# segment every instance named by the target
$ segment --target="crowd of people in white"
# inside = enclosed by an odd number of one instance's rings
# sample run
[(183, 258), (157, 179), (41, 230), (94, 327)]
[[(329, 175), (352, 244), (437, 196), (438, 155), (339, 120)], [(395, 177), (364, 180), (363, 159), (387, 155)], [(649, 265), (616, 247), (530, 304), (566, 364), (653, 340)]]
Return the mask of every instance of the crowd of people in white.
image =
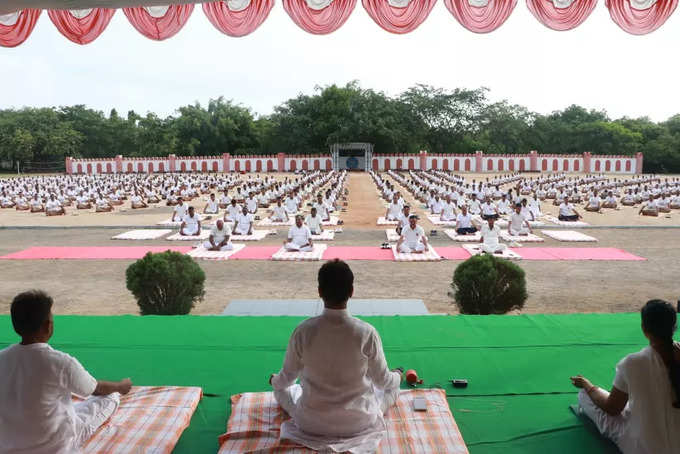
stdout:
[(619, 205), (628, 206), (640, 205), (639, 214), (653, 216), (668, 212), (672, 209), (680, 209), (680, 179), (642, 175), (624, 179), (607, 177), (603, 175), (571, 176), (564, 174), (554, 174), (528, 177), (517, 173), (501, 175), (481, 181), (468, 181), (463, 176), (441, 171), (409, 171), (406, 175), (396, 171), (389, 171), (385, 174), (370, 172), (383, 199), (388, 203), (384, 217), (388, 221), (397, 221), (397, 232), (400, 236), (398, 247), (402, 253), (414, 252), (419, 253), (427, 250), (427, 240), (422, 227), (417, 225), (418, 217), (406, 202), (399, 187), (408, 192), (427, 209), (428, 213), (441, 221), (453, 224), (458, 235), (481, 234), (480, 242), (482, 250), (491, 253), (502, 253), (507, 247), (498, 241), (501, 229), (497, 221), (505, 217), (509, 236), (525, 236), (532, 233), (532, 223), (537, 222), (543, 214), (542, 203), (552, 202), (559, 210), (558, 221), (574, 222), (583, 218), (575, 206), (582, 203), (585, 211), (602, 213), (607, 209), (617, 209)]

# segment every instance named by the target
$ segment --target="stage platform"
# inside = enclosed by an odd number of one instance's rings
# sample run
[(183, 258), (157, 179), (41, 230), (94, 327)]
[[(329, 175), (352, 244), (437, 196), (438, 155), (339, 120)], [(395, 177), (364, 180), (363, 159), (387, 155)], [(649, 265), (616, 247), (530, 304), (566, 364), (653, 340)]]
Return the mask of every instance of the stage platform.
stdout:
[[(638, 351), (645, 345), (638, 314), (577, 314), (571, 315), (497, 316), (417, 316), (361, 317), (375, 326), (381, 335), (389, 365), (417, 369), (426, 386), (442, 386), (446, 391), (451, 409), (471, 453), (611, 453), (611, 445), (602, 441), (569, 410), (569, 405), (577, 402), (576, 390), (570, 385), (569, 376), (582, 372), (600, 386), (610, 387), (617, 361), (630, 352)], [(174, 385), (203, 387), (204, 397), (175, 450), (176, 454), (217, 453), (217, 437), (225, 431), (230, 395), (246, 391), (267, 391), (269, 375), (280, 368), (289, 336), (302, 317), (243, 317), (209, 316), (145, 317), (133, 316), (56, 316), (52, 345), (77, 357), (99, 379), (118, 379), (130, 376), (136, 385)], [(0, 349), (16, 341), (9, 316), (0, 316)], [(471, 385), (466, 389), (455, 389), (446, 383), (449, 378), (467, 378)]]
[[(263, 300), (232, 300), (221, 314), (227, 316), (304, 316), (308, 317), (320, 315), (324, 307), (321, 299), (281, 300)], [(351, 314), (358, 316), (408, 316), (431, 315), (422, 300), (394, 299), (351, 299), (348, 306)]]

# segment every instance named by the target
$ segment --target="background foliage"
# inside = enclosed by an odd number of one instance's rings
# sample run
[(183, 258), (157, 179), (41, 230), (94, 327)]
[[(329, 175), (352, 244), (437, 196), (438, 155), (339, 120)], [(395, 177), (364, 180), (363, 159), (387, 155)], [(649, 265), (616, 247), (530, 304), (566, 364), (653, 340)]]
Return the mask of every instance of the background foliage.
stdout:
[(132, 110), (122, 117), (115, 109), (107, 114), (79, 105), (55, 108), (30, 108), (0, 110), (0, 161), (14, 163), (63, 161), (64, 156), (95, 158), (121, 155), (134, 156), (161, 156), (173, 153), (179, 156), (217, 155), (227, 151), (232, 154), (317, 153), (327, 152), (329, 145), (336, 142), (363, 141), (374, 143), (376, 151), (382, 153), (414, 153), (422, 149), (435, 153), (469, 153), (480, 150), (490, 153), (526, 153), (531, 150), (547, 153), (582, 153), (631, 155), (639, 151), (645, 153), (645, 172), (680, 172), (680, 114), (657, 124), (646, 117), (610, 119), (605, 111), (590, 110), (574, 105), (547, 115), (540, 115), (506, 101), (491, 103), (486, 88), (448, 90), (419, 84), (394, 97), (369, 89), (363, 89), (356, 81), (345, 86), (317, 87), (311, 95), (301, 94), (278, 105), (271, 115), (258, 116), (250, 109), (220, 97), (203, 106), (198, 103), (178, 108), (174, 115), (162, 118), (153, 113), (141, 115)]

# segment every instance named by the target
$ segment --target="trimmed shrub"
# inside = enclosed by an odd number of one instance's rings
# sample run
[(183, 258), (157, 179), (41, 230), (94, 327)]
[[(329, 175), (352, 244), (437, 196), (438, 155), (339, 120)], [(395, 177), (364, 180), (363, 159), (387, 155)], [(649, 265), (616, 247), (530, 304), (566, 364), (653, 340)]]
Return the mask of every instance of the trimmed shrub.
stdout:
[(161, 253), (148, 253), (141, 259), (129, 266), (126, 271), (126, 285), (135, 297), (140, 308), (141, 315), (185, 315), (189, 313), (196, 303), (203, 299), (205, 274), (198, 264), (189, 256), (173, 251), (166, 251)]
[(460, 312), (464, 314), (486, 315), (491, 314), (504, 314), (514, 309), (521, 309), (527, 298), (525, 275), (523, 269), (516, 264), (489, 254), (482, 254), (468, 259), (456, 268), (451, 286), (454, 292), (454, 300)]

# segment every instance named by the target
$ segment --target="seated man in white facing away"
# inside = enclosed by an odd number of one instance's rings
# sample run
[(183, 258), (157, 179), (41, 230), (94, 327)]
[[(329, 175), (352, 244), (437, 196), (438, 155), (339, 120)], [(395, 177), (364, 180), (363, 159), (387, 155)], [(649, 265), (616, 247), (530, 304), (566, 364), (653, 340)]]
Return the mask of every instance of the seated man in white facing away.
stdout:
[(252, 235), (253, 226), (254, 220), (253, 215), (249, 213), (247, 207), (243, 204), (242, 211), (239, 215), (235, 217), (235, 224), (232, 231), (233, 235)]
[(310, 230), (313, 235), (319, 235), (323, 232), (321, 217), (317, 213), (316, 207), (312, 207), (310, 214), (306, 216), (305, 220), (305, 224)]
[(507, 245), (499, 243), (500, 228), (495, 224), (495, 220), (493, 218), (489, 218), (486, 224), (482, 225), (481, 232), (481, 237), (480, 241), (481, 245), (481, 250), (486, 253), (493, 254), (502, 254), (507, 249)]
[(612, 440), (624, 454), (671, 454), (680, 452), (680, 345), (672, 339), (677, 327), (677, 312), (671, 304), (660, 300), (651, 300), (641, 309), (642, 331), (649, 341), (649, 345), (639, 352), (628, 355), (617, 364), (615, 378), (610, 392), (593, 385), (589, 380), (580, 375), (571, 378), (573, 385), (580, 389), (578, 396), (580, 413), (585, 415), (593, 421), (602, 435)]
[(272, 208), (271, 213), (270, 220), (273, 222), (287, 222), (289, 218), (287, 212), (285, 208), (282, 204), (281, 198), (278, 198), (276, 205)]
[[(119, 382), (98, 381), (90, 375), (76, 359), (67, 354), (51, 348), (48, 342), (52, 336), (54, 327), (51, 310), (53, 302), (52, 298), (43, 292), (34, 290), (16, 295), (11, 304), (11, 318), (14, 329), (22, 338), (19, 344), (12, 345), (0, 351), (0, 442), (0, 453), (60, 454), (78, 453), (96, 431), (118, 408), (120, 396), (129, 392), (132, 384), (128, 378)], [(72, 393), (87, 400), (73, 404)]]
[(217, 214), (219, 211), (219, 205), (215, 197), (215, 193), (210, 193), (210, 197), (205, 206), (203, 212), (205, 214)]
[(508, 231), (511, 236), (528, 236), (532, 231), (528, 221), (522, 213), (522, 204), (515, 204), (515, 210), (510, 217), (510, 222), (508, 225)]
[(211, 229), (210, 235), (207, 241), (202, 244), (204, 248), (211, 251), (228, 251), (234, 249), (230, 239), (232, 231), (229, 225), (225, 224), (222, 220), (218, 219)]
[(183, 217), (179, 233), (183, 236), (196, 236), (200, 235), (201, 229), (201, 223), (198, 216), (195, 213), (194, 207), (190, 206), (188, 210), (188, 214)]
[(302, 215), (296, 215), (295, 220), (295, 225), (291, 226), (288, 233), (287, 239), (284, 243), (284, 247), (287, 251), (296, 252), (294, 251), (309, 252), (313, 251), (313, 245), (310, 228), (303, 224), (303, 219)]
[[(396, 402), (402, 377), (401, 371), (388, 369), (380, 337), (375, 329), (367, 323), (351, 316), (347, 310), (347, 300), (353, 296), (354, 275), (346, 263), (336, 259), (323, 265), (318, 272), (318, 291), (325, 307), (321, 315), (302, 322), (294, 331), (290, 339), (281, 371), (270, 378), (276, 400), (292, 419), (282, 424), (281, 437), (322, 452), (375, 452), (386, 434), (384, 415)], [(298, 378), (301, 384), (294, 384)]]
[(414, 214), (409, 216), (409, 225), (402, 228), (399, 240), (397, 244), (397, 251), (401, 253), (424, 253), (428, 248), (428, 243), (427, 238), (423, 229), (421, 226), (417, 225), (418, 216)]

